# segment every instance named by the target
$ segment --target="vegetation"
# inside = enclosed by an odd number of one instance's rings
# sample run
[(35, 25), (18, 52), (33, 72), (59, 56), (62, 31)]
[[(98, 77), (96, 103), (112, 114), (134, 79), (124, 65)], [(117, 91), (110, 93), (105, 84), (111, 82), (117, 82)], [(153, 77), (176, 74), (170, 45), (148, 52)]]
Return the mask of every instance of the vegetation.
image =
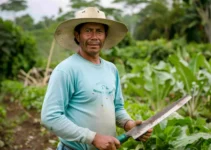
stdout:
[[(39, 123), (39, 117), (35, 119), (31, 113), (35, 112), (39, 116), (41, 109), (49, 77), (54, 67), (61, 61), (73, 53), (72, 51), (65, 50), (58, 46), (53, 39), (53, 35), (56, 27), (59, 23), (65, 19), (73, 17), (74, 12), (83, 7), (93, 5), (107, 12), (108, 17), (114, 16), (115, 19), (126, 23), (130, 31), (122, 42), (113, 48), (107, 51), (102, 51), (101, 56), (105, 59), (114, 63), (117, 67), (119, 71), (125, 100), (125, 108), (133, 119), (146, 120), (167, 105), (187, 94), (191, 95), (193, 98), (188, 104), (155, 127), (151, 138), (146, 142), (142, 143), (131, 139), (121, 146), (120, 150), (161, 150), (165, 149), (174, 150), (188, 150), (192, 149), (203, 150), (211, 150), (211, 60), (210, 29), (210, 16), (205, 14), (209, 11), (211, 4), (209, 0), (175, 0), (171, 1), (159, 0), (114, 0), (113, 3), (124, 3), (126, 7), (139, 11), (133, 11), (129, 14), (123, 14), (124, 10), (102, 7), (100, 1), (75, 0), (70, 2), (71, 11), (64, 14), (61, 9), (58, 17), (49, 17), (45, 16), (41, 21), (35, 24), (33, 19), (30, 15), (24, 14), (15, 18), (11, 21), (0, 19), (0, 50), (2, 55), (0, 57), (1, 66), (0, 105), (0, 149), (14, 149), (11, 145), (15, 142), (13, 136), (19, 124), (28, 121)], [(27, 7), (25, 1), (11, 0), (0, 5), (0, 11), (8, 11), (15, 12), (24, 10)], [(20, 106), (24, 112), (15, 123), (10, 124), (8, 104), (9, 105)], [(48, 131), (41, 127), (40, 128), (39, 138), (50, 134)], [(55, 148), (58, 140), (43, 141), (51, 144), (51, 148)], [(120, 135), (124, 131), (118, 127), (117, 131)], [(15, 149), (24, 149), (23, 145)], [(37, 148), (40, 149), (47, 149), (47, 147)], [(140, 9), (144, 3), (145, 8)], [(27, 137), (29, 141), (31, 137)]]
[(1, 51), (0, 61), (1, 65), (0, 70), (1, 71), (0, 80), (1, 80), (7, 77), (8, 78), (16, 77), (20, 69), (27, 71), (33, 66), (35, 65), (36, 59), (36, 54), (37, 52), (35, 40), (29, 35), (23, 32), (20, 28), (20, 27), (16, 26), (10, 21), (4, 21), (0, 18), (0, 36), (1, 34), (0, 41), (0, 53)]

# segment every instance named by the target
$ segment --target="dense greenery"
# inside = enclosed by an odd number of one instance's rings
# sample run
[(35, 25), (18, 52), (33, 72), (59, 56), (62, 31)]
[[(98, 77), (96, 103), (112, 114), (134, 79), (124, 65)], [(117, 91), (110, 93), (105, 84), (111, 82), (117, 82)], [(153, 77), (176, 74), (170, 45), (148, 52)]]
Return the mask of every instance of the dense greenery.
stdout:
[(20, 28), (20, 27), (16, 26), (10, 21), (3, 21), (0, 17), (0, 54), (1, 52), (0, 59), (0, 64), (1, 62), (0, 70), (1, 74), (0, 76), (0, 80), (4, 79), (5, 78), (17, 77), (18, 72), (22, 69), (26, 71), (28, 71), (35, 64), (36, 60), (36, 54), (37, 52), (35, 40), (29, 35), (23, 32)]
[[(127, 24), (129, 32), (122, 42), (113, 48), (107, 51), (102, 51), (101, 56), (105, 59), (114, 63), (117, 67), (119, 71), (125, 100), (125, 108), (133, 119), (143, 120), (147, 119), (170, 103), (187, 94), (194, 96), (192, 100), (176, 113), (155, 127), (152, 137), (146, 143), (141, 143), (131, 139), (121, 146), (121, 150), (141, 149), (146, 150), (190, 150), (194, 149), (201, 150), (211, 150), (211, 54), (211, 45), (206, 43), (211, 43), (210, 36), (211, 27), (209, 15), (204, 14), (210, 10), (210, 0), (197, 1), (193, 0), (174, 0), (170, 1), (164, 0), (115, 0), (112, 2), (119, 3), (124, 2), (126, 8), (132, 10), (132, 14), (123, 14), (124, 10), (117, 9), (101, 6), (100, 0), (79, 0), (74, 0), (70, 2), (71, 11), (63, 13), (61, 8), (58, 17), (49, 17), (45, 16), (40, 22), (36, 23), (30, 15), (26, 14), (22, 16), (15, 17), (13, 21), (8, 21), (0, 19), (0, 61), (1, 65), (0, 69), (1, 75), (0, 74), (1, 85), (0, 104), (7, 102), (15, 102), (21, 105), (27, 113), (28, 110), (33, 110), (40, 113), (47, 85), (42, 83), (46, 83), (50, 74), (47, 69), (52, 69), (61, 61), (73, 53), (73, 51), (65, 50), (54, 43), (53, 36), (55, 29), (60, 22), (66, 19), (73, 17), (74, 12), (86, 6), (97, 6), (108, 14), (108, 17), (112, 17)], [(13, 127), (6, 122), (7, 110), (5, 105), (0, 105), (0, 149), (3, 144), (8, 145), (12, 142), (10, 138), (11, 133), (9, 129)], [(0, 5), (0, 11), (9, 11), (16, 12), (26, 9), (26, 1), (14, 0), (9, 1)], [(33, 67), (40, 67), (38, 68), (33, 68), (36, 72), (26, 73), (20, 78), (19, 74), (20, 68), (26, 72)], [(144, 8), (133, 12), (134, 8), (139, 8), (140, 4), (145, 4)], [(118, 128), (117, 131), (120, 134), (124, 132), (123, 130)], [(29, 84), (26, 79), (30, 79), (33, 84)], [(52, 57), (49, 57), (49, 53), (52, 53)]]
[[(129, 14), (126, 13), (124, 9), (116, 9), (109, 7), (103, 7), (100, 1), (93, 0), (89, 1), (85, 0), (74, 0), (70, 1), (70, 5), (71, 11), (65, 12), (61, 9), (59, 9), (59, 14), (57, 17), (53, 16), (48, 17), (44, 16), (39, 22), (35, 23), (33, 19), (30, 15), (26, 14), (14, 18), (14, 22), (18, 25), (22, 27), (24, 31), (32, 32), (37, 42), (38, 51), (40, 55), (46, 58), (48, 56), (49, 50), (51, 46), (53, 36), (56, 26), (64, 20), (74, 17), (74, 12), (87, 6), (96, 6), (107, 13), (108, 18), (115, 18), (116, 20), (124, 22), (127, 25), (131, 35), (137, 40), (155, 40), (161, 38), (169, 40), (176, 38), (184, 38), (187, 42), (210, 43), (210, 39), (209, 34), (211, 30), (210, 21), (209, 15), (206, 15), (206, 12), (209, 12), (210, 6), (211, 4), (209, 0), (198, 1), (192, 0), (147, 0), (125, 0), (121, 1), (117, 0), (113, 0), (113, 3), (118, 3), (125, 4), (125, 8), (131, 10)], [(68, 55), (68, 52), (56, 45), (56, 46), (52, 60), (60, 62), (63, 57)], [(15, 10), (12, 0), (5, 4), (0, 5), (1, 6), (11, 6), (13, 10), (2, 8), (0, 11), (9, 11), (14, 12)], [(16, 1), (16, 6), (24, 9), (25, 2)], [(140, 9), (142, 5), (146, 6), (142, 9)], [(39, 62), (40, 66), (44, 63)]]
[[(207, 60), (204, 54), (210, 50), (210, 44), (205, 44), (201, 45), (197, 44), (187, 44), (182, 47), (177, 40), (170, 42), (161, 39), (153, 42), (145, 41), (136, 43), (136, 46), (130, 46), (123, 48), (116, 47), (109, 51), (103, 51), (102, 56), (107, 59), (114, 62), (120, 71), (123, 90), (126, 104), (125, 106), (129, 114), (135, 119), (145, 120), (160, 110), (168, 104), (184, 95), (189, 94), (193, 96), (193, 98), (189, 104), (185, 106), (179, 111), (158, 125), (154, 129), (153, 136), (145, 143), (140, 143), (131, 139), (122, 146), (121, 150), (138, 149), (158, 149), (188, 149), (192, 148), (206, 150), (211, 147), (210, 143), (211, 139), (210, 132), (211, 134), (211, 110), (210, 92), (211, 82), (211, 60), (209, 56)], [(39, 112), (41, 109), (43, 99), (46, 87), (40, 87), (32, 86), (24, 87), (21, 82), (5, 80), (2, 84), (2, 93), (12, 95), (11, 100), (19, 101), (26, 109), (35, 109)], [(163, 51), (171, 55), (164, 55), (161, 61), (159, 57), (150, 58), (155, 54), (156, 51)], [(123, 133), (122, 129), (118, 129), (118, 133)], [(147, 54), (145, 49), (149, 50)], [(2, 111), (2, 115), (4, 115), (4, 111)]]

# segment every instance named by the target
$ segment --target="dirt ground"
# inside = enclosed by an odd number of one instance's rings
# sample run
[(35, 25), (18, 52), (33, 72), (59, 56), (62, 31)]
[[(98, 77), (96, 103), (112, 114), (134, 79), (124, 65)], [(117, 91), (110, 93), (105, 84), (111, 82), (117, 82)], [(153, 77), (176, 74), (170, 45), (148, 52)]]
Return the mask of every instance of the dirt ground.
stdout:
[(0, 135), (1, 136), (5, 136), (6, 141), (2, 141), (4, 142), (4, 146), (0, 148), (0, 150), (55, 150), (57, 145), (58, 141), (56, 136), (49, 132), (43, 127), (40, 124), (40, 113), (34, 110), (25, 110), (19, 103), (15, 102), (11, 102), (10, 100), (6, 99), (2, 102), (4, 103), (2, 104), (6, 106), (7, 115), (6, 116), (7, 120), (5, 120), (6, 122), (6, 126), (5, 130), (4, 135)]

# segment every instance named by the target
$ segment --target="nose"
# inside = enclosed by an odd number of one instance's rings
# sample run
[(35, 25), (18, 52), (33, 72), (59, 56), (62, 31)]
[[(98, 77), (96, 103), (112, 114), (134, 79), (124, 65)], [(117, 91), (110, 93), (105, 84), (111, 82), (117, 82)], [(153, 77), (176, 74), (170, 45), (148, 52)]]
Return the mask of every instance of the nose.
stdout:
[(97, 39), (97, 35), (96, 31), (93, 31), (91, 35), (92, 40), (93, 39)]

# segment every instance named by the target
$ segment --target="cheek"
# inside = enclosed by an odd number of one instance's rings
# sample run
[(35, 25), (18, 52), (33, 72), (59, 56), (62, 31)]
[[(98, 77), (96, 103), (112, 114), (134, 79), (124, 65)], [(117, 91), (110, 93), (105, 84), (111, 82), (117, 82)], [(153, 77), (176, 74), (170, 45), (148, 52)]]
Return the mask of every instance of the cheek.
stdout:
[(106, 36), (103, 36), (99, 38), (103, 43), (104, 43), (104, 42), (106, 38)]
[(90, 39), (90, 36), (81, 36), (81, 41), (86, 41)]
[(80, 45), (85, 43), (87, 40), (85, 39), (87, 38), (83, 36), (79, 36), (78, 40), (80, 44)]

